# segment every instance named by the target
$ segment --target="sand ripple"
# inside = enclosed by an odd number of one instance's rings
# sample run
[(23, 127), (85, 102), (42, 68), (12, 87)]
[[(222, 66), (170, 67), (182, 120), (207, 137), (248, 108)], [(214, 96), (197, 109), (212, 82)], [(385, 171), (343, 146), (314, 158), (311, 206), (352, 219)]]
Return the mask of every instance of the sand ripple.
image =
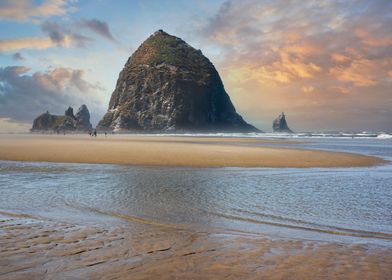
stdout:
[(222, 232), (201, 232), (178, 229), (174, 229), (130, 223), (107, 227), (100, 226), (94, 227), (44, 220), (26, 216), (10, 215), (4, 212), (0, 217), (0, 279), (177, 279), (388, 279), (392, 273), (392, 249), (387, 247), (371, 247), (367, 245), (348, 245), (335, 243), (294, 240), (276, 240), (265, 237), (245, 235), (234, 235)]

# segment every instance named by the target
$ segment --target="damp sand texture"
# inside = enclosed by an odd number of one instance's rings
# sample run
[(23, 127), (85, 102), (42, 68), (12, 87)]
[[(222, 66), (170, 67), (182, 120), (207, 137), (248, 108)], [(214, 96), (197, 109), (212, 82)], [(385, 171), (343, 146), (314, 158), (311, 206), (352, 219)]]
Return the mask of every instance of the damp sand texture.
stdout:
[(347, 153), (310, 150), (304, 150), (296, 148), (285, 148), (266, 146), (262, 144), (293, 144), (293, 141), (263, 140), (244, 138), (185, 137), (145, 136), (101, 136), (94, 138), (84, 135), (32, 135), (0, 135), (0, 160), (32, 161), (41, 162), (95, 163), (110, 164), (124, 164), (148, 166), (176, 166), (199, 167), (292, 167), (296, 168), (315, 167), (352, 167), (369, 166), (381, 164), (386, 161), (376, 157)]

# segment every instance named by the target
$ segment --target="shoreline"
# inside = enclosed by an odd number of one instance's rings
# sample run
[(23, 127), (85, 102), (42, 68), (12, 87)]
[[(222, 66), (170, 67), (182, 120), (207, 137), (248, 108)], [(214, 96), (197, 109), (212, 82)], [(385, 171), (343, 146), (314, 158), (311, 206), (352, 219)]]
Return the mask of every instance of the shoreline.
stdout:
[[(240, 167), (297, 168), (322, 167), (367, 167), (387, 163), (387, 161), (378, 157), (342, 152), (336, 152), (295, 148), (286, 148), (266, 146), (262, 144), (298, 144), (304, 142), (289, 140), (264, 140), (249, 138), (216, 137), (160, 136), (109, 135), (108, 137), (101, 136), (94, 138), (87, 135), (40, 135), (32, 134), (26, 135), (4, 134), (0, 138), (0, 160), (40, 162), (118, 164), (146, 166), (199, 167)], [(238, 145), (244, 142), (248, 145)]]

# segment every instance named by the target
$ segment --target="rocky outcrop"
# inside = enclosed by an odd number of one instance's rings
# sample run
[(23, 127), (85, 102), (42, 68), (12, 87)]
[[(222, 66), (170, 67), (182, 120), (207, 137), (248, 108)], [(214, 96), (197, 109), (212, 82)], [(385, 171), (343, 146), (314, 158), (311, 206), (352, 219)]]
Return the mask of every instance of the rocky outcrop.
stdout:
[(88, 130), (92, 129), (92, 126), (90, 122), (90, 114), (88, 109), (86, 105), (83, 104), (78, 110), (75, 116), (76, 120), (77, 120), (76, 127), (77, 130)]
[(108, 111), (96, 127), (102, 130), (159, 132), (164, 131), (215, 131), (248, 132), (260, 130), (247, 123), (243, 119), (236, 111), (225, 89), (218, 73), (213, 65), (200, 51), (195, 49), (179, 38), (170, 35), (160, 30), (149, 37), (129, 58), (120, 74), (114, 91), (111, 97)]
[(67, 110), (65, 112), (65, 116), (72, 118), (76, 118), (74, 117), (73, 108), (69, 106)]
[(288, 127), (287, 122), (285, 116), (286, 115), (282, 112), (273, 122), (273, 130), (274, 132), (278, 132), (293, 133), (293, 131)]
[(75, 117), (74, 115), (72, 107), (68, 107), (63, 116), (55, 115), (50, 114), (48, 111), (42, 114), (36, 118), (33, 122), (32, 132), (57, 132), (74, 131), (72, 132), (81, 131), (88, 131), (92, 129), (92, 126), (90, 122), (90, 115), (88, 109), (86, 105), (81, 105)]

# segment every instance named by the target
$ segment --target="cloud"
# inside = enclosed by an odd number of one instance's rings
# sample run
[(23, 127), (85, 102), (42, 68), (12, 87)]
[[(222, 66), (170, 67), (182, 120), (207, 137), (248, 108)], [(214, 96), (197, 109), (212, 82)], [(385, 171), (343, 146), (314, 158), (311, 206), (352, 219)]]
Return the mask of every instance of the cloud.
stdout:
[(378, 34), (378, 36), (377, 37), (370, 33), (366, 28), (362, 27), (355, 29), (355, 33), (358, 38), (366, 45), (370, 46), (371, 47), (385, 47), (392, 46), (392, 37), (389, 37), (379, 36), (383, 34)]
[(72, 43), (79, 47), (84, 47), (90, 42), (94, 39), (74, 32), (70, 29), (56, 22), (50, 21), (45, 21), (41, 26), (42, 31), (48, 35), (52, 42), (60, 46), (68, 46)]
[[(304, 79), (316, 79), (327, 76), (331, 73), (337, 82), (349, 80), (358, 86), (374, 84), (374, 80), (381, 81), (387, 67), (392, 68), (392, 64), (384, 65), (382, 69), (377, 70), (374, 65), (379, 64), (380, 60), (392, 56), (392, 37), (390, 30), (392, 19), (388, 13), (392, 8), (392, 2), (379, 0), (370, 5), (364, 0), (339, 2), (317, 1), (309, 1), (305, 3), (295, 0), (288, 4), (285, 0), (265, 1), (244, 0), (240, 2), (234, 1), (227, 1), (222, 5), (217, 14), (204, 24), (200, 31), (203, 37), (207, 37), (209, 41), (220, 47), (223, 57), (220, 61), (225, 68), (242, 69), (242, 64), (260, 73), (252, 75), (259, 78), (257, 82), (264, 83), (274, 82), (281, 83), (297, 82)], [(372, 79), (360, 76), (364, 71), (356, 69), (361, 64), (373, 67)], [(340, 72), (344, 77), (337, 77)]]
[(98, 118), (103, 112), (103, 106), (98, 98), (101, 88), (85, 80), (84, 75), (84, 71), (75, 69), (65, 68), (57, 68), (51, 69), (45, 72), (36, 72), (29, 74), (30, 69), (23, 66), (9, 66), (0, 69), (0, 118), (6, 118), (21, 122), (31, 122), (39, 114), (48, 110), (53, 113), (62, 114), (69, 105), (78, 106), (82, 104), (87, 104), (94, 118)]
[(74, 1), (64, 0), (47, 0), (40, 4), (37, 4), (30, 0), (3, 0), (0, 4), (0, 19), (5, 20), (16, 21), (20, 21), (37, 20), (42, 19), (53, 16), (63, 16), (74, 9), (70, 4)]
[(104, 21), (103, 21), (96, 19), (83, 19), (79, 21), (78, 26), (85, 28), (86, 28), (105, 38), (114, 42), (118, 42), (116, 40), (110, 31), (109, 24)]
[(392, 111), (388, 107), (392, 105), (392, 96), (389, 91), (392, 86), (392, 37), (391, 31), (392, 21), (390, 14), (392, 7), (392, 1), (376, 0), (370, 2), (365, 0), (345, 1), (288, 1), (284, 0), (268, 1), (249, 0), (237, 1), (225, 1), (216, 14), (200, 24), (199, 33), (202, 43), (219, 54), (215, 61), (227, 88), (239, 111), (245, 115), (262, 122), (274, 118), (277, 112), (285, 111), (302, 123), (302, 127), (314, 128), (316, 120), (326, 128), (336, 127), (359, 127), (363, 124), (369, 125), (372, 121), (375, 128), (391, 128)]
[(378, 77), (377, 72), (379, 70), (379, 66), (377, 62), (366, 59), (358, 59), (360, 60), (355, 60), (350, 63), (347, 67), (338, 66), (330, 69), (330, 74), (338, 80), (346, 82), (350, 82), (359, 87), (376, 85)]
[(314, 91), (314, 87), (312, 86), (303, 86), (302, 89), (304, 93), (309, 93)]
[(333, 53), (331, 56), (331, 60), (338, 63), (343, 63), (351, 60), (350, 57), (347, 56), (343, 54), (337, 53)]
[(26, 58), (23, 57), (21, 53), (17, 52), (12, 55), (13, 60), (23, 60)]
[(32, 37), (32, 38), (10, 39), (4, 39), (0, 40), (0, 52), (15, 51), (15, 50), (28, 49), (46, 49), (50, 48), (55, 47), (58, 45), (49, 38), (43, 37), (35, 37), (37, 38)]
[(29, 38), (9, 39), (0, 39), (0, 52), (4, 52), (13, 51), (24, 49), (46, 49), (58, 47), (68, 48), (72, 46), (81, 47), (86, 47), (90, 43), (94, 41), (94, 39), (76, 32), (72, 29), (63, 25), (58, 22), (52, 21), (44, 21), (41, 25), (41, 31), (47, 35), (47, 37), (33, 37)]
[[(85, 47), (89, 44), (94, 41), (94, 39), (74, 31), (72, 27), (66, 26), (55, 21), (44, 21), (41, 25), (41, 31), (47, 35), (47, 37), (37, 37), (13, 39), (0, 39), (0, 52), (14, 51), (24, 49), (46, 49), (58, 47), (68, 48), (72, 46), (81, 47)], [(111, 34), (108, 25), (104, 22), (96, 20), (84, 21), (83, 26), (94, 30), (94, 32), (112, 41), (117, 42)]]

